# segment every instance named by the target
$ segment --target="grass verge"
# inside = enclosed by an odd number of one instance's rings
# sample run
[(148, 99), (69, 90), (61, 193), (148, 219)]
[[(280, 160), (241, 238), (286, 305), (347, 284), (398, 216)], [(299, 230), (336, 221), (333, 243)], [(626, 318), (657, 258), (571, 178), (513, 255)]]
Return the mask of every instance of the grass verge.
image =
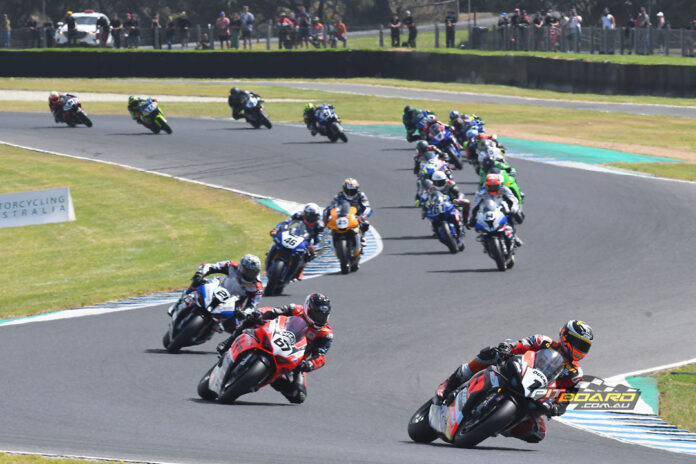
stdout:
[(0, 145), (0, 158), (4, 161), (0, 167), (0, 194), (69, 186), (77, 220), (73, 222), (0, 229), (0, 248), (7, 264), (0, 269), (0, 293), (3, 303), (0, 309), (0, 318), (23, 315), (160, 291), (185, 287), (199, 263), (239, 258), (247, 252), (263, 256), (268, 244), (267, 231), (281, 219), (281, 215), (233, 193), (103, 164), (57, 157)]
[(0, 453), (0, 464), (82, 464), (98, 462), (84, 459), (62, 458), (45, 457), (34, 455), (30, 455), (8, 454)]
[(696, 363), (678, 368), (659, 372), (653, 375), (657, 380), (658, 384), (660, 417), (668, 423), (673, 424), (691, 431), (696, 431), (696, 396)]
[(653, 174), (659, 177), (671, 178), (692, 181), (696, 181), (696, 164), (692, 163), (609, 163), (608, 165), (624, 169)]

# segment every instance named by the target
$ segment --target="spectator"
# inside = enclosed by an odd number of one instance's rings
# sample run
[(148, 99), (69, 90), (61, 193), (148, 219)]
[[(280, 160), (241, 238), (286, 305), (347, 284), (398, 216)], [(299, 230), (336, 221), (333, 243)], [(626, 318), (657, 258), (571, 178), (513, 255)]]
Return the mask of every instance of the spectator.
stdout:
[(76, 23), (74, 18), (72, 15), (72, 11), (68, 11), (66, 17), (65, 22), (67, 26), (68, 40), (68, 46), (77, 46)]
[(519, 29), (521, 17), (521, 13), (519, 8), (514, 8), (513, 14), (510, 18), (510, 26), (511, 30), (510, 39), (510, 44), (511, 48), (517, 48), (517, 42), (519, 38)]
[(458, 18), (454, 12), (450, 10), (447, 13), (445, 20), (446, 44), (446, 48), (454, 48), (455, 36), (455, 29)]
[(415, 20), (411, 14), (410, 10), (406, 10), (404, 19), (402, 21), (402, 26), (407, 27), (408, 31), (408, 46), (412, 48), (416, 48), (416, 44), (417, 30)]
[(311, 27), (310, 32), (311, 35), (310, 40), (316, 49), (317, 48), (325, 47), (324, 38), (324, 26), (320, 21), (319, 17), (315, 17), (312, 21), (310, 27)]
[(239, 37), (242, 23), (239, 13), (235, 12), (232, 16), (230, 23), (230, 45), (232, 48), (239, 49)]
[(188, 48), (189, 34), (189, 30), (191, 26), (191, 23), (187, 16), (186, 11), (182, 11), (178, 17), (176, 21), (177, 28), (179, 29), (180, 35), (180, 39), (183, 50)]
[(655, 29), (657, 29), (657, 39), (660, 50), (664, 53), (666, 52), (667, 44), (667, 30), (671, 28), (669, 22), (666, 22), (664, 16), (663, 12), (659, 11), (656, 16), (658, 20), (657, 24), (655, 25)]
[(243, 8), (243, 12), (241, 15), (242, 26), (241, 31), (241, 35), (243, 47), (245, 50), (248, 42), (249, 49), (252, 49), (252, 42), (251, 35), (255, 19), (254, 15), (249, 11), (249, 7), (245, 5)]
[(292, 38), (294, 26), (293, 22), (288, 18), (286, 12), (281, 12), (280, 16), (276, 22), (276, 26), (278, 30), (278, 49), (292, 49)]
[(543, 49), (543, 33), (544, 19), (540, 10), (535, 15), (532, 23), (534, 30), (535, 50), (539, 50)]
[(97, 20), (96, 24), (99, 42), (99, 46), (103, 48), (106, 47), (106, 43), (110, 32), (110, 27), (108, 19), (104, 16), (100, 16)]
[(310, 27), (311, 19), (309, 14), (304, 6), (301, 6), (296, 16), (295, 20), (297, 39), (296, 41), (298, 46), (300, 47), (304, 44), (304, 48), (309, 48)]
[(141, 40), (141, 32), (139, 26), (139, 22), (137, 14), (133, 13), (131, 16), (131, 24), (129, 32), (129, 48), (135, 48), (137, 49), (140, 44)]
[(577, 13), (575, 9), (572, 9), (571, 12), (569, 26), (569, 31), (572, 50), (579, 53), (580, 47), (580, 42), (582, 38), (582, 17)]
[(220, 41), (220, 48), (224, 49), (226, 43), (228, 50), (230, 47), (230, 19), (225, 16), (225, 12), (221, 11), (219, 16), (216, 21), (215, 25), (219, 41)]
[(696, 42), (694, 39), (696, 32), (696, 19), (688, 23), (687, 29), (691, 32), (686, 34), (687, 38), (688, 56), (693, 57), (695, 56), (695, 46)]
[(126, 13), (125, 18), (123, 25), (124, 34), (123, 35), (124, 40), (125, 44), (125, 48), (130, 48), (130, 37), (129, 39), (130, 32), (132, 25), (132, 16), (130, 13)]
[(616, 26), (615, 20), (614, 16), (610, 14), (609, 8), (604, 8), (602, 16), (600, 20), (601, 26), (603, 30), (614, 30)]
[(651, 52), (649, 32), (649, 28), (651, 24), (650, 19), (644, 7), (641, 7), (640, 12), (637, 18), (637, 23), (636, 25), (638, 29), (641, 29), (640, 34), (641, 42), (640, 53), (643, 54), (648, 54)]
[(347, 47), (347, 34), (346, 36), (347, 30), (345, 24), (341, 20), (341, 19), (338, 15), (335, 20), (333, 25), (333, 29), (336, 40), (334, 40), (334, 47), (337, 46), (337, 41), (341, 41), (343, 44), (343, 48)]
[(207, 33), (203, 33), (202, 37), (198, 44), (195, 47), (196, 50), (209, 50), (211, 45), (211, 43), (209, 37)]
[(637, 23), (633, 15), (629, 15), (626, 25), (624, 29), (624, 34), (627, 40), (628, 44), (628, 54), (631, 54), (635, 47), (635, 30)]
[(391, 32), (391, 43), (392, 47), (400, 47), (400, 33), (402, 26), (401, 22), (397, 14), (393, 14), (392, 18), (389, 24)]
[(123, 26), (119, 18), (117, 13), (112, 14), (111, 26), (111, 33), (113, 40), (113, 46), (116, 48), (121, 48), (121, 33)]
[(610, 14), (609, 8), (604, 8), (603, 13), (600, 19), (600, 23), (602, 28), (600, 54), (603, 53), (614, 54), (614, 32), (616, 25), (614, 16)]
[(54, 26), (52, 22), (47, 20), (43, 23), (43, 27), (46, 43), (46, 47), (50, 48), (54, 46)]
[(168, 18), (166, 26), (166, 34), (168, 49), (171, 50), (172, 48), (172, 44), (175, 38), (176, 25), (174, 20), (173, 20), (172, 16), (168, 16)]
[(519, 18), (518, 29), (519, 45), (518, 49), (529, 50), (529, 46), (528, 44), (529, 38), (529, 34), (528, 30), (530, 25), (530, 20), (526, 10), (523, 9)]
[(507, 29), (509, 25), (509, 21), (507, 16), (508, 16), (506, 12), (502, 12), (500, 16), (496, 27), (499, 39), (500, 44), (503, 49), (507, 49), (507, 42), (506, 38), (507, 36)]
[(36, 16), (30, 15), (25, 25), (27, 29), (29, 36), (29, 47), (34, 48), (39, 48), (40, 44), (40, 40), (38, 26), (38, 22)]
[(519, 25), (519, 23), (521, 15), (520, 10), (519, 8), (515, 8), (510, 18), (510, 25), (511, 27), (516, 29)]
[(2, 14), (2, 16), (0, 19), (0, 42), (3, 48), (10, 48), (11, 32), (11, 23), (9, 18), (7, 14)]
[(160, 23), (160, 17), (158, 12), (153, 19), (151, 23), (153, 38), (153, 48), (161, 49), (162, 47), (160, 37), (161, 37), (160, 32), (162, 27)]

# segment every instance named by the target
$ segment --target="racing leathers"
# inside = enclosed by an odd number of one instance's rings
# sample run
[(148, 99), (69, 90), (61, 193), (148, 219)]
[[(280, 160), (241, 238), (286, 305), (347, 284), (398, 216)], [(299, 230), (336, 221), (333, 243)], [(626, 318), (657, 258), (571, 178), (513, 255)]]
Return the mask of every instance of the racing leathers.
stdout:
[(129, 102), (128, 107), (129, 112), (131, 116), (137, 123), (149, 128), (143, 119), (142, 115), (141, 110), (151, 102), (157, 102), (158, 100), (154, 98), (136, 98), (133, 102)]
[(235, 94), (230, 94), (228, 98), (228, 104), (232, 110), (234, 120), (237, 120), (244, 116), (243, 111), (244, 113), (245, 106), (248, 99), (253, 96), (261, 100), (261, 98), (257, 93), (241, 90)]
[(406, 130), (406, 141), (412, 142), (423, 138), (422, 135), (424, 131), (427, 115), (433, 114), (427, 110), (419, 110), (414, 108), (409, 112), (403, 114), (402, 121)]
[[(325, 223), (319, 218), (315, 223), (311, 224), (304, 220), (303, 211), (298, 211), (289, 218), (276, 225), (273, 230), (270, 231), (270, 235), (273, 236), (277, 233), (282, 224), (288, 223), (292, 221), (303, 221), (306, 228), (310, 235), (311, 239), (310, 244), (307, 248), (304, 260), (305, 264), (311, 261), (315, 258), (315, 246), (321, 243), (321, 234), (325, 227)], [(275, 244), (272, 244), (266, 256), (266, 271), (268, 271), (268, 264), (270, 261), (271, 256), (275, 249)], [(298, 270), (298, 280), (303, 280), (301, 278), (304, 265)]]
[[(182, 304), (188, 305), (193, 304), (190, 298), (185, 297), (197, 290), (205, 283), (203, 279), (208, 275), (217, 273), (227, 275), (221, 280), (221, 285), (232, 295), (240, 296), (234, 309), (252, 309), (257, 306), (263, 294), (263, 283), (257, 278), (252, 281), (245, 280), (238, 271), (239, 263), (232, 261), (222, 261), (217, 263), (203, 264), (199, 267), (192, 281), (191, 285), (184, 293), (182, 297), (170, 311), (170, 315), (173, 313), (176, 306)], [(224, 331), (233, 332), (237, 325), (237, 321), (233, 311), (220, 311), (216, 307), (213, 312), (219, 311), (220, 314), (225, 317), (223, 324)]]
[(360, 223), (360, 229), (363, 235), (369, 228), (368, 218), (372, 213), (372, 209), (369, 201), (366, 195), (361, 191), (359, 191), (350, 199), (345, 196), (344, 192), (341, 191), (336, 195), (332, 201), (324, 210), (323, 214), (324, 222), (326, 222), (331, 209), (335, 206), (343, 202), (348, 202), (351, 206), (356, 207), (358, 219)]
[[(510, 355), (520, 355), (530, 351), (538, 351), (544, 348), (556, 349), (561, 352), (558, 343), (543, 335), (535, 335), (521, 339), (515, 343), (507, 341), (500, 344), (496, 347), (489, 347), (482, 349), (474, 359), (458, 367), (438, 388), (435, 399), (439, 403), (447, 403), (451, 402), (450, 394), (456, 389), (472, 378), (474, 374), (483, 370), (490, 365), (496, 364)], [(540, 416), (535, 418), (528, 418), (503, 435), (513, 437), (532, 443), (536, 443), (544, 439), (546, 428), (544, 417)], [(555, 381), (555, 388), (560, 389), (573, 390), (582, 379), (583, 375), (582, 369), (576, 361), (567, 361), (562, 371)], [(548, 400), (545, 403), (547, 417), (558, 416), (564, 414), (567, 404)]]
[(76, 98), (76, 96), (68, 93), (60, 93), (60, 98), (56, 104), (52, 104), (49, 100), (49, 107), (54, 117), (55, 123), (60, 123), (65, 122), (63, 107), (67, 101), (71, 98)]
[(326, 104), (322, 104), (317, 106), (310, 109), (305, 109), (303, 112), (303, 119), (307, 128), (311, 133), (313, 137), (320, 131), (317, 124), (318, 120), (317, 115), (322, 109), (327, 108), (332, 110), (334, 109), (333, 105)]
[(474, 227), (476, 220), (476, 216), (481, 205), (484, 201), (489, 199), (504, 206), (504, 211), (510, 220), (510, 225), (514, 238), (515, 244), (519, 247), (524, 244), (517, 234), (514, 225), (515, 221), (520, 225), (524, 219), (524, 215), (521, 210), (519, 201), (511, 189), (501, 184), (498, 193), (494, 194), (489, 193), (485, 186), (480, 188), (476, 193), (470, 209), (467, 225), (469, 228)]
[(414, 157), (414, 174), (418, 175), (421, 169), (421, 164), (427, 162), (435, 157), (445, 162), (449, 159), (447, 154), (434, 145), (429, 145), (427, 151), (421, 153), (419, 150)]

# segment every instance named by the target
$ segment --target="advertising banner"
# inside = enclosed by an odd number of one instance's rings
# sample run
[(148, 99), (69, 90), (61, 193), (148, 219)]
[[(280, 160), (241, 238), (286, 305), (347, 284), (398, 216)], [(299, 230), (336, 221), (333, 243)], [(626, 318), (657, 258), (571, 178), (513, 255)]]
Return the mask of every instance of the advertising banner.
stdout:
[(75, 217), (72, 201), (68, 187), (7, 194), (0, 195), (0, 228), (16, 227), (21, 226), (73, 221)]

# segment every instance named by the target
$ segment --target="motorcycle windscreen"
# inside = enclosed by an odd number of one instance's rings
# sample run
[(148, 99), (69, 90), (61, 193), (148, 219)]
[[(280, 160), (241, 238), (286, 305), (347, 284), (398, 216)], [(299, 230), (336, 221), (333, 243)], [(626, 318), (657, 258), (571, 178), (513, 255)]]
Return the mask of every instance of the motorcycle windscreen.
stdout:
[(555, 350), (545, 348), (537, 352), (528, 351), (523, 357), (524, 362), (528, 367), (523, 371), (522, 380), (522, 385), (526, 396), (531, 396), (535, 390), (546, 387), (551, 382), (552, 382), (561, 371), (565, 363), (563, 357)]
[(268, 330), (271, 334), (271, 339), (273, 351), (276, 361), (279, 365), (299, 363), (304, 355), (307, 344), (306, 336), (308, 329), (307, 325), (303, 318), (295, 316), (286, 317), (282, 316), (275, 321), (269, 324)]

